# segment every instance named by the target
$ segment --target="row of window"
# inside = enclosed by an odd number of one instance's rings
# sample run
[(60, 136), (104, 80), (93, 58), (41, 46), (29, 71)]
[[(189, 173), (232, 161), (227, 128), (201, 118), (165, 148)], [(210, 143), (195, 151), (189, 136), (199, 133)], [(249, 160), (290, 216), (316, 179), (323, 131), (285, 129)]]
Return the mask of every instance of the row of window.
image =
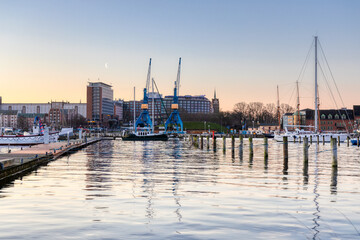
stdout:
[[(332, 114), (328, 114), (327, 119), (333, 119), (333, 118)], [(334, 119), (340, 119), (340, 116), (337, 114), (335, 114)], [(325, 113), (324, 115), (323, 113), (321, 116), (321, 119), (325, 119), (326, 117)], [(341, 117), (342, 119), (346, 119), (346, 115), (344, 114), (342, 114)]]

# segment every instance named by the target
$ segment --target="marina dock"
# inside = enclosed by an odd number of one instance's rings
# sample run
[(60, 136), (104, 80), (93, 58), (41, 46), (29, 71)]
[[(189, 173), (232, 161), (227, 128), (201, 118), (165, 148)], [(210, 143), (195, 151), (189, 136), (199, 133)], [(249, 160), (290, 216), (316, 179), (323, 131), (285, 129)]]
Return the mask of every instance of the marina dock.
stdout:
[(58, 142), (47, 144), (42, 144), (21, 148), (19, 150), (13, 151), (10, 150), (8, 153), (0, 154), (0, 183), (4, 183), (38, 167), (58, 158), (59, 157), (69, 153), (83, 148), (89, 145), (97, 142), (102, 140), (102, 138), (91, 138), (86, 140), (76, 140), (68, 142)]

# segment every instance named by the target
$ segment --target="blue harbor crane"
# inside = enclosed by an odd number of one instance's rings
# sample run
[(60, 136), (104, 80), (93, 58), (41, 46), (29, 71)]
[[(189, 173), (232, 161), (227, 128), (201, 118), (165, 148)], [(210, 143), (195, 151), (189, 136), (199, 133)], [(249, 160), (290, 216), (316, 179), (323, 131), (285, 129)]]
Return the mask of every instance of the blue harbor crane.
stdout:
[[(180, 117), (179, 110), (178, 112), (179, 106), (178, 100), (179, 94), (180, 80), (181, 60), (181, 58), (179, 58), (179, 64), (178, 69), (177, 78), (175, 82), (174, 93), (173, 102), (171, 106), (172, 111), (170, 115), (165, 124), (165, 132), (168, 133), (183, 134), (183, 123)], [(171, 125), (173, 129), (168, 129)]]
[(140, 126), (141, 126), (148, 129), (148, 130), (152, 131), (153, 127), (153, 124), (148, 111), (148, 95), (150, 82), (151, 68), (151, 58), (150, 58), (147, 76), (146, 86), (143, 91), (144, 92), (143, 101), (141, 105), (141, 113), (137, 120), (136, 119), (135, 128), (135, 132), (137, 131), (137, 127)]

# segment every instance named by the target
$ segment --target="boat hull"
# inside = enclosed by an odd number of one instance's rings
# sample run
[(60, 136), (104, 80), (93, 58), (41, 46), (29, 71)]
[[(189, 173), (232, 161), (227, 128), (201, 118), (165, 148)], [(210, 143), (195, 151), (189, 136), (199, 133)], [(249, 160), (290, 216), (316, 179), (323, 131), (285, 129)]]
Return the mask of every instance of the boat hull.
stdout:
[[(44, 142), (44, 135), (29, 135), (27, 136), (0, 136), (0, 145), (32, 145), (43, 144)], [(50, 134), (49, 137), (50, 142), (56, 142), (58, 138), (58, 134), (57, 133), (55, 134)]]
[(353, 145), (357, 145), (358, 144), (358, 140), (356, 139), (351, 139), (352, 146)]
[(130, 134), (126, 136), (121, 137), (123, 141), (167, 141), (168, 139), (168, 138), (167, 134), (158, 134), (142, 136), (138, 136), (134, 134)]

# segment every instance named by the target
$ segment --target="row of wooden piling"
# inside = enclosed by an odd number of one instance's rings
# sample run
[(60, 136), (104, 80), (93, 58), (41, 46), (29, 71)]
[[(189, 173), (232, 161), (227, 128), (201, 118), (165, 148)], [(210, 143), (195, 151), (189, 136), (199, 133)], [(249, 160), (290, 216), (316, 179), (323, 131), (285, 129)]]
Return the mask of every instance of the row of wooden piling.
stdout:
[[(331, 138), (331, 146), (333, 158), (332, 166), (337, 168), (337, 146), (340, 146), (340, 141), (335, 138)], [(310, 138), (306, 137), (303, 138), (303, 146), (304, 166), (307, 166), (308, 162), (308, 154), (309, 142), (312, 143), (312, 138), (310, 135)], [(192, 145), (201, 149), (204, 149), (204, 136), (191, 135), (190, 138)], [(283, 136), (283, 150), (284, 166), (288, 164), (288, 138)], [(268, 138), (264, 137), (264, 159), (267, 160), (269, 155), (268, 154)], [(254, 154), (253, 147), (253, 139), (251, 136), (249, 139), (249, 155), (252, 159)], [(232, 134), (231, 139), (231, 150), (234, 155), (235, 149), (235, 138)], [(243, 137), (241, 134), (239, 138), (240, 142), (239, 147), (240, 155), (243, 151)], [(206, 136), (206, 147), (208, 151), (210, 149), (210, 145), (209, 136)], [(213, 151), (216, 152), (217, 150), (216, 138), (214, 135), (213, 144)], [(226, 151), (226, 138), (224, 135), (223, 140), (223, 153), (227, 152)], [(349, 138), (347, 144), (349, 147)], [(359, 140), (358, 143), (359, 146)]]

